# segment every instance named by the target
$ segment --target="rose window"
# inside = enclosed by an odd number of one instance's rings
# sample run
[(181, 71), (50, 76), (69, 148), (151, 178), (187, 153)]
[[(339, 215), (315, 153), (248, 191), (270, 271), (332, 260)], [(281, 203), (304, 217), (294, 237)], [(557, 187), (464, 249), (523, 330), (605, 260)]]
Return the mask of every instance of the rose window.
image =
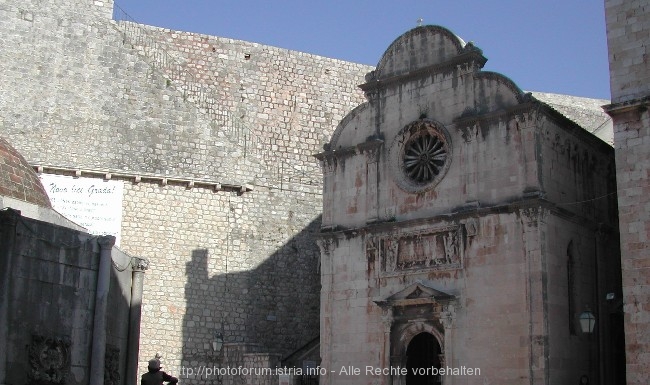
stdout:
[(405, 173), (409, 178), (418, 183), (423, 184), (430, 182), (438, 175), (439, 175), (444, 167), (447, 156), (447, 152), (444, 142), (439, 138), (428, 133), (428, 131), (413, 138), (406, 144), (404, 151), (403, 165)]
[(422, 192), (435, 187), (445, 175), (450, 166), (452, 155), (452, 150), (450, 138), (446, 130), (442, 124), (428, 119), (420, 119), (407, 125), (399, 131), (393, 141), (390, 151), (390, 157), (396, 183), (403, 189), (410, 192)]

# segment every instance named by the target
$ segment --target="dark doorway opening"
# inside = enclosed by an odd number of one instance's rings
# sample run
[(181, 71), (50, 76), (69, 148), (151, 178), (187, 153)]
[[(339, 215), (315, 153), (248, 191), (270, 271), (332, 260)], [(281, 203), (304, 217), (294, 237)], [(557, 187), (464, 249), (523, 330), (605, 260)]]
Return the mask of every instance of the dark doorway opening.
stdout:
[(425, 332), (417, 335), (412, 339), (408, 346), (406, 353), (406, 365), (408, 372), (406, 376), (406, 385), (438, 385), (442, 383), (441, 377), (438, 373), (440, 366), (440, 359), (441, 349), (439, 344), (435, 337), (431, 334)]

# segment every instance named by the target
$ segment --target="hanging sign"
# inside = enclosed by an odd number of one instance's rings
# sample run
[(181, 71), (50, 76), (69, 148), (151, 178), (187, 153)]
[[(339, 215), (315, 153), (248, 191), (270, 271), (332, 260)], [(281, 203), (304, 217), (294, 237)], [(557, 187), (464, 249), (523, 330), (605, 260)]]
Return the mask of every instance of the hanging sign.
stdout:
[(116, 237), (116, 245), (119, 245), (121, 230), (123, 193), (124, 185), (122, 181), (105, 180), (92, 178), (75, 177), (46, 174), (41, 174), (40, 178), (54, 209), (67, 218), (84, 227), (92, 234), (99, 235), (112, 235)]

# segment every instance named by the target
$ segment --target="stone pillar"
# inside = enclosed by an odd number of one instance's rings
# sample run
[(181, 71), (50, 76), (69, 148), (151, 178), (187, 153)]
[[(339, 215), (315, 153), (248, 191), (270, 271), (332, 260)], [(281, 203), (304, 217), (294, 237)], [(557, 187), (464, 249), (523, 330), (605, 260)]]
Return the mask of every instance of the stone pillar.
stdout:
[(12, 209), (8, 209), (0, 212), (0, 241), (2, 244), (0, 251), (0, 317), (0, 385), (6, 384), (6, 370), (8, 345), (9, 301), (11, 281), (13, 252), (15, 237), (15, 229), (20, 213)]
[[(454, 305), (450, 303), (445, 305), (444, 304), (444, 309), (440, 316), (440, 322), (444, 328), (443, 332), (444, 342), (441, 347), (440, 362), (442, 368), (447, 366), (452, 367), (456, 366), (453, 360), (452, 335), (455, 317), (456, 317)], [(451, 384), (452, 379), (451, 376), (442, 376), (443, 381), (443, 385)]]
[(329, 197), (333, 197), (333, 188), (336, 176), (334, 172), (336, 168), (336, 158), (324, 156), (321, 161), (321, 165), (323, 172), (323, 187), (324, 191), (323, 198), (323, 203), (321, 225), (324, 229), (333, 225), (333, 206), (334, 204)]
[[(392, 307), (387, 307), (382, 309), (382, 322), (384, 338), (383, 356), (381, 358), (381, 362), (382, 368), (390, 368), (392, 364), (391, 359), (391, 330), (393, 323), (393, 311)], [(383, 376), (382, 378), (384, 381), (384, 385), (391, 385), (392, 381), (392, 376)]]
[(110, 284), (111, 252), (116, 240), (114, 236), (103, 236), (98, 238), (98, 242), (100, 249), (99, 267), (98, 271), (93, 331), (90, 372), (90, 385), (104, 385), (104, 377), (106, 338), (106, 315), (108, 300), (108, 295)]
[(139, 342), (142, 307), (144, 273), (148, 269), (149, 263), (146, 259), (134, 258), (133, 261), (132, 286), (131, 291), (131, 299), (129, 315), (129, 327), (127, 347), (126, 383), (138, 384), (137, 375), (139, 359)]
[(378, 209), (378, 166), (379, 148), (372, 148), (366, 152), (367, 164), (367, 184), (366, 188), (367, 194), (366, 200), (367, 222), (369, 223), (377, 221), (379, 216)]
[(546, 384), (549, 378), (549, 355), (548, 338), (544, 338), (549, 335), (548, 316), (548, 310), (544, 298), (546, 291), (546, 282), (544, 268), (546, 264), (546, 247), (542, 241), (545, 237), (542, 235), (545, 217), (547, 211), (541, 207), (522, 208), (519, 212), (522, 226), (524, 250), (525, 258), (527, 262), (528, 308), (529, 316), (529, 355), (528, 359), (529, 385)]

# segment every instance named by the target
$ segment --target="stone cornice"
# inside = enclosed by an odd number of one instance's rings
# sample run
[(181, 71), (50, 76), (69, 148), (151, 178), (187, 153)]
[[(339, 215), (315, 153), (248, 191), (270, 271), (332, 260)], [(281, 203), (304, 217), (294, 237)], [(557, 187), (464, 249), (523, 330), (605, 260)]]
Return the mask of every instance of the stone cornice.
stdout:
[(313, 154), (318, 160), (323, 161), (333, 159), (340, 159), (375, 150), (379, 148), (385, 142), (380, 139), (373, 138), (361, 143), (356, 145), (335, 150), (325, 151), (321, 153)]
[(592, 145), (606, 152), (613, 152), (613, 147), (592, 133), (591, 133), (574, 121), (559, 112), (549, 105), (541, 101), (536, 100), (535, 103), (539, 106), (539, 110), (546, 116), (554, 122), (556, 122), (560, 128), (577, 137), (582, 141)]
[(601, 222), (596, 222), (581, 215), (565, 209), (545, 199), (543, 192), (533, 192), (525, 194), (519, 199), (508, 202), (485, 206), (475, 203), (469, 207), (462, 207), (445, 214), (438, 214), (431, 217), (398, 221), (394, 220), (373, 222), (356, 228), (345, 228), (338, 226), (333, 226), (322, 228), (320, 233), (317, 237), (321, 239), (334, 238), (350, 238), (361, 234), (385, 232), (408, 227), (415, 227), (434, 223), (438, 224), (442, 221), (447, 222), (458, 222), (472, 218), (480, 217), (492, 214), (513, 213), (532, 208), (539, 208), (547, 210), (552, 214), (560, 218), (584, 225), (594, 231), (602, 231), (608, 233), (617, 232), (616, 228)]
[(531, 101), (527, 101), (520, 104), (485, 113), (480, 113), (474, 114), (468, 113), (454, 119), (453, 123), (459, 126), (463, 126), (472, 125), (479, 122), (492, 121), (497, 121), (510, 116), (527, 112), (535, 106), (535, 102)]
[(98, 170), (82, 169), (44, 165), (31, 165), (38, 174), (43, 173), (66, 176), (79, 177), (100, 178), (104, 180), (120, 180), (129, 181), (135, 184), (143, 182), (158, 184), (162, 186), (171, 185), (178, 185), (183, 186), (189, 189), (194, 188), (204, 188), (209, 189), (215, 192), (224, 190), (231, 191), (236, 191), (240, 193), (248, 192), (253, 190), (253, 186), (249, 184), (238, 184), (222, 183), (210, 180), (194, 179), (137, 172), (132, 172), (105, 170)]
[(559, 127), (586, 142), (601, 149), (606, 152), (614, 151), (611, 146), (599, 138), (589, 132), (575, 122), (560, 113), (547, 104), (534, 98), (529, 92), (522, 99), (523, 103), (495, 111), (479, 114), (473, 114), (469, 113), (457, 118), (453, 122), (461, 132), (465, 127), (473, 125), (480, 122), (494, 122), (516, 115), (528, 112), (537, 111), (541, 113), (553, 122), (557, 123)]
[(636, 110), (640, 110), (647, 109), (650, 105), (650, 95), (641, 98), (637, 98), (622, 102), (614, 103), (607, 105), (602, 106), (603, 110), (612, 117), (624, 113)]

